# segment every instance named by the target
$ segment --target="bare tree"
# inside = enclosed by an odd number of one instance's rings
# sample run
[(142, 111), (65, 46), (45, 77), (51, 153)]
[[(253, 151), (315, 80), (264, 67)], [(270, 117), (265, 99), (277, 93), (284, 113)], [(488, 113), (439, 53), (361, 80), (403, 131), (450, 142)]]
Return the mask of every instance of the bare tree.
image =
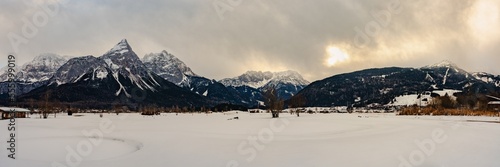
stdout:
[(272, 118), (279, 118), (279, 113), (283, 110), (284, 102), (282, 99), (278, 98), (276, 89), (274, 88), (269, 88), (264, 92), (266, 100), (265, 103), (267, 107), (270, 111), (272, 115)]
[(49, 101), (51, 95), (51, 91), (46, 91), (44, 95), (43, 94), (44, 102), (44, 106), (41, 112), (42, 112), (43, 119), (47, 119), (49, 114), (52, 112), (53, 108), (53, 107)]
[(292, 108), (296, 111), (294, 111), (297, 115), (297, 117), (300, 117), (300, 113), (301, 111), (300, 107), (304, 107), (305, 103), (306, 105), (306, 101), (305, 97), (299, 94), (300, 95), (293, 96), (290, 100), (290, 104), (291, 108)]
[(34, 111), (35, 100), (33, 99), (29, 99), (27, 100), (29, 105), (29, 109), (31, 112), (35, 112)]
[(57, 100), (56, 101), (52, 103), (53, 108), (54, 118), (58, 117), (57, 116), (57, 113), (60, 112), (62, 112), (63, 108), (63, 106), (61, 102)]

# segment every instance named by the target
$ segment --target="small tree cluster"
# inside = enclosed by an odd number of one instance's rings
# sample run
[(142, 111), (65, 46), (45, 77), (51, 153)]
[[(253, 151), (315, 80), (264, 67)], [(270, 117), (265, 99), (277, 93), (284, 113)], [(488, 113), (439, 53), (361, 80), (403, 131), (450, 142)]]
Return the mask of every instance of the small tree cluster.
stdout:
[(453, 99), (447, 94), (444, 95), (446, 96), (442, 96), (436, 97), (432, 100), (431, 105), (432, 107), (436, 108), (440, 108), (449, 109), (456, 108), (457, 106), (457, 102)]
[(142, 115), (150, 115), (148, 116), (156, 115), (160, 115), (161, 110), (160, 109), (159, 107), (153, 105), (150, 105), (143, 107), (139, 109), (139, 111), (141, 114)]

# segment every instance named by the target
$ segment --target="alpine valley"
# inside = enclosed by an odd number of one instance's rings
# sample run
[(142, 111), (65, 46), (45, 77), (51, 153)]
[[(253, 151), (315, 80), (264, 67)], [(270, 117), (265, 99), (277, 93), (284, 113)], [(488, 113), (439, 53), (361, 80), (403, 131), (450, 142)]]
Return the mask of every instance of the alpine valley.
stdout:
[[(362, 70), (355, 72), (337, 75), (311, 83), (303, 78), (298, 72), (293, 71), (273, 72), (249, 71), (237, 77), (223, 79), (218, 81), (201, 76), (192, 71), (188, 65), (167, 51), (147, 54), (140, 59), (125, 38), (100, 57), (86, 56), (72, 58), (60, 56), (55, 54), (43, 54), (36, 57), (31, 61), (16, 69), (17, 73), (16, 83), (19, 102), (51, 100), (84, 108), (109, 108), (116, 104), (125, 105), (133, 108), (143, 105), (152, 105), (168, 107), (176, 106), (183, 107), (212, 107), (223, 104), (247, 107), (256, 107), (264, 104), (265, 99), (263, 92), (269, 89), (276, 89), (278, 97), (285, 100), (295, 97), (304, 97), (307, 106), (344, 106), (348, 105), (363, 106), (396, 104), (398, 97), (410, 94), (420, 95), (426, 92), (434, 93), (438, 91), (451, 90), (464, 94), (479, 93), (488, 93), (500, 90), (500, 76), (486, 73), (470, 73), (460, 68), (451, 62), (446, 61), (433, 65), (420, 68), (402, 68), (394, 67)], [(0, 73), (0, 93), (1, 103), (7, 103), (7, 83), (6, 67)]]

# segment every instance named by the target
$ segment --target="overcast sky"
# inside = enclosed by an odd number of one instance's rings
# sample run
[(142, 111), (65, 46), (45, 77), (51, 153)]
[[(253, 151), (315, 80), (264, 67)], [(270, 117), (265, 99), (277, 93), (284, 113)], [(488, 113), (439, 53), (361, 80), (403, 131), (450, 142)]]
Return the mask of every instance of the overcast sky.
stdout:
[[(500, 1), (496, 0), (308, 0), (239, 0), (204, 0), (63, 0), (59, 2), (52, 0), (1, 0), (0, 5), (0, 35), (0, 53), (5, 55), (0, 65), (6, 65), (6, 54), (13, 53), (18, 57), (18, 65), (25, 63), (41, 53), (55, 53), (61, 55), (80, 56), (89, 55), (100, 56), (125, 37), (137, 54), (141, 57), (148, 53), (166, 50), (185, 62), (194, 72), (207, 78), (218, 79), (237, 76), (249, 70), (264, 71), (295, 70), (311, 81), (346, 72), (369, 68), (394, 66), (403, 67), (419, 67), (437, 63), (443, 60), (451, 60), (466, 70), (473, 72), (478, 71), (500, 74)], [(23, 35), (23, 25), (33, 23), (34, 17), (38, 32)], [(49, 5), (49, 9), (60, 8), (56, 13), (47, 13), (42, 6)], [(16, 45), (10, 41), (22, 42)], [(12, 34), (18, 35), (15, 39)]]

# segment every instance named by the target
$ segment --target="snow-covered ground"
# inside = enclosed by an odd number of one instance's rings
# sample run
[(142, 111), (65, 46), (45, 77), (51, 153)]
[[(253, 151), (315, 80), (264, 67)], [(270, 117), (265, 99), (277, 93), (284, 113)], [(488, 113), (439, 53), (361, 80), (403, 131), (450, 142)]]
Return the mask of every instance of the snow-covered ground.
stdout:
[[(416, 105), (427, 106), (432, 99), (432, 97), (428, 94), (422, 95), (420, 96), (416, 94), (411, 94), (409, 95), (404, 95), (396, 97), (393, 104), (389, 104), (389, 106), (407, 106)], [(424, 100), (425, 98), (426, 100), (426, 101)], [(420, 97), (422, 98), (419, 98)]]
[[(412, 94), (404, 95), (399, 96), (394, 99), (394, 103), (390, 104), (387, 105), (390, 106), (407, 106), (416, 105), (427, 106), (432, 100), (431, 93), (430, 91), (420, 95), (416, 94)], [(463, 92), (459, 90), (446, 89), (442, 89), (444, 90), (438, 90), (432, 91), (432, 94), (433, 93), (437, 94), (441, 96), (445, 96), (447, 93), (452, 99), (456, 100), (457, 97), (453, 95), (456, 93)]]
[(393, 114), (303, 114), (299, 117), (283, 113), (279, 119), (271, 119), (269, 114), (251, 114), (240, 112), (233, 112), (225, 114), (178, 114), (168, 114), (152, 117), (145, 117), (138, 114), (123, 114), (119, 116), (105, 113), (103, 118), (93, 114), (84, 114), (80, 117), (60, 116), (46, 120), (33, 118), (17, 120), (17, 140), (16, 160), (7, 159), (7, 120), (0, 121), (1, 147), (0, 167), (68, 167), (72, 166), (89, 167), (136, 167), (140, 166), (155, 167), (236, 167), (259, 166), (294, 167), (330, 167), (334, 166), (357, 167), (373, 166), (378, 167), (407, 167), (412, 166), (435, 167), (500, 167), (500, 123), (482, 122), (473, 122), (469, 120), (492, 121), (499, 121), (498, 118), (484, 117), (431, 117), (397, 116)]

